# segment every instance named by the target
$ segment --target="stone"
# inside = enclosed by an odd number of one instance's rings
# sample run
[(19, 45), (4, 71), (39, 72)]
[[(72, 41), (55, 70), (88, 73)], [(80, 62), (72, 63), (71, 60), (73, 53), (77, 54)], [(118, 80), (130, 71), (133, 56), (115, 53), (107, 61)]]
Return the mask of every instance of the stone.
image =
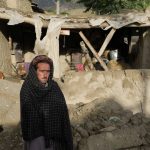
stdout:
[(100, 149), (105, 150), (109, 150), (109, 149), (113, 150), (120, 149), (124, 149), (126, 148), (139, 146), (143, 144), (144, 143), (143, 139), (144, 135), (142, 136), (141, 132), (144, 132), (146, 135), (146, 133), (143, 127), (129, 127), (131, 128), (126, 128), (115, 130), (111, 132), (106, 132), (99, 134), (91, 136), (87, 139), (87, 143), (86, 147), (88, 147), (88, 150), (98, 150)]

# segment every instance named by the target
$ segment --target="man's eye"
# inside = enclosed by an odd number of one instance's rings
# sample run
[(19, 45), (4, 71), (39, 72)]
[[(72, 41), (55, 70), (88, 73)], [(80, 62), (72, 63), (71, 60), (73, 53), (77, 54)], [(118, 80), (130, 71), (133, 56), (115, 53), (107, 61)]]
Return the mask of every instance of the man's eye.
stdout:
[(51, 71), (49, 70), (41, 70), (41, 72), (45, 72), (49, 73)]

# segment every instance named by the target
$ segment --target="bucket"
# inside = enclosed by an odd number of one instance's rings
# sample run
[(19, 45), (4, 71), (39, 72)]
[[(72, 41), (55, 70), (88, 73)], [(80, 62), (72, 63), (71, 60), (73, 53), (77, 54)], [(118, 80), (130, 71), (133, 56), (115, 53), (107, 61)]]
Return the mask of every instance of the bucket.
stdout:
[(116, 50), (111, 50), (109, 53), (110, 60), (118, 60), (118, 49), (114, 49)]
[(71, 56), (71, 68), (74, 69), (76, 68), (74, 67), (78, 64), (82, 64), (82, 53), (76, 52), (78, 53), (72, 53)]

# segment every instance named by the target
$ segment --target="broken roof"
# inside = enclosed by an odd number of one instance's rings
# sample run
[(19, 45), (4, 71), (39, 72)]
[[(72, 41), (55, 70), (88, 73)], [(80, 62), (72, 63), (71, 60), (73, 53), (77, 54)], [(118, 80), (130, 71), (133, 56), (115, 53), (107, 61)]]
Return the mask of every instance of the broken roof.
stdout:
[(101, 28), (104, 30), (106, 30), (110, 28), (114, 28), (117, 29), (128, 26), (129, 27), (150, 27), (150, 13), (138, 13), (136, 12), (128, 13), (106, 16), (86, 17), (78, 17), (58, 16), (54, 16), (46, 14), (34, 13), (27, 14), (13, 10), (9, 10), (4, 8), (0, 8), (0, 19), (4, 19), (8, 20), (8, 25), (13, 25), (21, 23), (25, 23), (23, 22), (30, 24), (35, 25), (35, 21), (36, 19), (40, 19), (43, 23), (43, 27), (48, 27), (49, 22), (53, 17), (53, 19), (57, 18), (56, 19), (64, 20), (64, 22), (62, 26), (62, 28), (72, 29), (81, 28), (93, 28), (98, 27), (96, 28)]

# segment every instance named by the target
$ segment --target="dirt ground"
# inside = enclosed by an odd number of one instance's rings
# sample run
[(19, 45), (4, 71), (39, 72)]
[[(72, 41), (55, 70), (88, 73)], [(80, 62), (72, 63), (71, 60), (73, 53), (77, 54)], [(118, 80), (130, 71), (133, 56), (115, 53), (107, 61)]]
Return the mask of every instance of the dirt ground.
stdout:
[[(150, 70), (125, 70), (127, 71), (97, 72), (99, 71), (89, 72), (69, 72), (60, 79), (62, 80), (56, 80), (60, 86), (65, 96), (68, 105), (72, 128), (73, 135), (74, 139), (74, 149), (77, 150), (123, 150), (121, 149), (130, 150), (150, 150), (150, 129), (149, 104), (148, 99), (150, 98), (149, 91), (150, 86), (149, 84)], [(4, 80), (0, 80), (0, 146), (0, 150), (21, 150), (23, 147), (23, 142), (21, 136), (20, 127), (19, 98), (19, 94), (22, 83), (20, 80), (8, 78)]]

